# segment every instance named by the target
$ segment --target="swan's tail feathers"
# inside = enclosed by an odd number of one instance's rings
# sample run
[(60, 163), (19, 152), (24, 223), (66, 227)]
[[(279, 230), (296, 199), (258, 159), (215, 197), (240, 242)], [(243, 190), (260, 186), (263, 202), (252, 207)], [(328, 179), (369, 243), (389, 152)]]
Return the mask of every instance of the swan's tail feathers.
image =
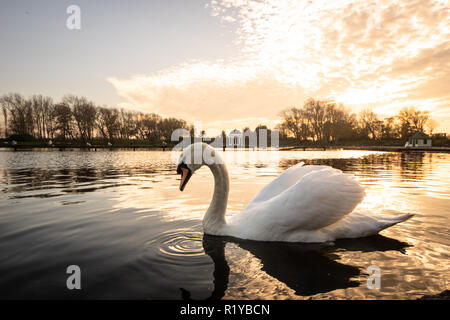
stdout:
[(409, 219), (415, 215), (412, 214), (404, 214), (400, 215), (393, 215), (395, 216), (387, 215), (380, 215), (378, 221), (380, 224), (381, 229), (378, 231), (381, 231), (385, 229), (401, 222), (403, 222)]
[(391, 215), (383, 214), (371, 214), (367, 212), (358, 212), (354, 211), (341, 221), (329, 228), (332, 239), (347, 238), (356, 238), (370, 236), (378, 234), (380, 231), (407, 220), (413, 216), (412, 214)]

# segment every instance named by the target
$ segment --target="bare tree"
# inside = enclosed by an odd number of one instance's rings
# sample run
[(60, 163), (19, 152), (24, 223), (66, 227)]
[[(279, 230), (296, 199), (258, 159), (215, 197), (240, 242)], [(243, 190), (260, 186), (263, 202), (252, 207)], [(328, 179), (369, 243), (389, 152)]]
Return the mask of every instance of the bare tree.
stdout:
[(304, 108), (305, 116), (310, 124), (313, 132), (313, 140), (318, 141), (325, 141), (324, 130), (326, 119), (326, 106), (330, 103), (327, 101), (323, 101), (310, 99), (305, 103)]
[(26, 99), (21, 95), (17, 93), (12, 93), (6, 95), (2, 97), (2, 105), (6, 107), (9, 113), (10, 119), (8, 123), (9, 128), (12, 133), (20, 135), (33, 135), (34, 124), (33, 117), (33, 112), (32, 108), (31, 101)]
[(2, 106), (2, 110), (4, 123), (4, 135), (6, 139), (8, 136), (8, 102), (6, 98), (5, 100), (5, 96), (2, 96), (0, 99), (0, 105)]
[(355, 123), (356, 123), (354, 115), (347, 111), (342, 104), (337, 104), (333, 102), (327, 102), (325, 109), (325, 120), (323, 132), (323, 137), (324, 141), (328, 142), (335, 141), (339, 140), (340, 138), (349, 137), (353, 135)]
[(365, 109), (360, 112), (359, 117), (363, 129), (368, 133), (368, 137), (374, 139), (372, 140), (376, 140), (379, 139), (381, 135), (382, 123), (378, 118), (378, 117), (373, 111), (369, 109)]
[(59, 136), (64, 140), (68, 138), (73, 138), (72, 123), (72, 113), (70, 107), (64, 104), (57, 104), (54, 108), (55, 126), (55, 130), (59, 132)]
[(293, 135), (299, 141), (303, 140), (307, 140), (307, 138), (311, 132), (306, 115), (304, 110), (294, 107), (292, 107), (282, 111), (280, 114), (283, 120), (282, 124), (278, 127), (284, 132), (289, 133)]
[(162, 138), (169, 142), (171, 139), (172, 132), (176, 130), (177, 129), (188, 129), (188, 127), (186, 121), (180, 119), (172, 118), (165, 118), (158, 121), (159, 140), (160, 139)]
[(57, 129), (55, 104), (51, 103), (44, 105), (44, 118), (43, 122), (45, 123), (44, 128), (45, 126), (46, 137), (52, 139), (54, 139), (54, 135), (56, 130)]
[(383, 120), (381, 127), (380, 138), (383, 139), (393, 139), (397, 137), (399, 131), (397, 122), (395, 117), (388, 117)]
[(70, 107), (75, 121), (78, 133), (79, 138), (85, 141), (91, 139), (93, 135), (94, 127), (95, 129), (96, 114), (97, 110), (93, 102), (89, 101), (83, 97), (78, 97), (70, 95), (64, 96), (62, 102)]
[(137, 135), (138, 114), (135, 112), (127, 111), (123, 109), (120, 110), (119, 121), (119, 130), (120, 138), (123, 139), (129, 139)]
[(420, 111), (413, 107), (407, 107), (400, 110), (397, 117), (400, 122), (400, 126), (401, 138), (405, 138), (415, 132), (420, 132), (424, 131), (424, 127), (426, 123), (429, 118), (429, 113), (426, 111)]
[(158, 124), (161, 120), (160, 116), (156, 114), (144, 114), (140, 113), (138, 117), (138, 131), (139, 135), (142, 140), (146, 139), (153, 142), (154, 141), (160, 137), (159, 131)]
[(119, 130), (119, 110), (105, 107), (99, 107), (97, 110), (96, 124), (98, 129), (105, 140), (109, 140), (111, 141), (115, 139), (118, 134)]
[(35, 128), (37, 131), (37, 138), (43, 138), (48, 137), (46, 128), (47, 124), (47, 120), (48, 120), (46, 116), (51, 105), (53, 105), (52, 98), (48, 97), (45, 97), (41, 95), (35, 95), (30, 98), (33, 111), (33, 115), (35, 124)]
[(348, 112), (342, 104), (337, 104), (331, 101), (325, 101), (309, 99), (302, 108), (292, 107), (281, 112), (283, 122), (277, 126), (280, 130), (282, 136), (292, 135), (299, 141), (304, 141), (309, 140), (326, 142), (335, 141), (341, 138), (354, 136), (355, 132), (356, 122), (355, 115)]

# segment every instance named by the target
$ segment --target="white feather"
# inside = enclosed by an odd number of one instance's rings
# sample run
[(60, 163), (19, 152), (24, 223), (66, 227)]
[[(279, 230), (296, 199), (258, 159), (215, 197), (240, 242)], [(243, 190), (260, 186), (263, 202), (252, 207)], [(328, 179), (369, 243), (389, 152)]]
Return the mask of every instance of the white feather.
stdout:
[[(316, 242), (332, 241), (340, 238), (357, 238), (376, 234), (382, 230), (395, 224), (406, 220), (412, 216), (408, 214), (399, 216), (377, 215), (354, 211), (355, 207), (362, 201), (365, 195), (364, 188), (350, 175), (328, 166), (305, 166), (302, 162), (286, 170), (273, 181), (263, 188), (244, 210), (227, 221), (224, 219), (228, 194), (228, 175), (225, 164), (208, 164), (215, 177), (215, 188), (212, 202), (203, 220), (204, 231), (208, 234), (230, 236), (245, 239), (264, 241)], [(181, 159), (186, 159), (192, 152), (189, 147), (184, 151)], [(190, 166), (192, 171), (198, 170), (198, 166)], [(203, 143), (203, 149), (211, 147)]]

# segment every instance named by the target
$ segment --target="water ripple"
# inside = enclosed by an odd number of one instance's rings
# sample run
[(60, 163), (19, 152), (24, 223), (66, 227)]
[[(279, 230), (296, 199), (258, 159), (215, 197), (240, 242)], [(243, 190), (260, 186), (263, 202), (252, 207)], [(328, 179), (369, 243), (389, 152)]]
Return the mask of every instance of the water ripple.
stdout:
[(190, 234), (182, 233), (168, 236), (166, 240), (163, 242), (161, 247), (159, 248), (162, 253), (167, 255), (188, 256), (203, 255), (204, 253), (202, 246), (202, 242), (200, 238), (201, 234)]
[(184, 258), (196, 257), (205, 255), (202, 243), (203, 233), (199, 231), (194, 231), (191, 229), (181, 228), (174, 231), (167, 231), (148, 241), (146, 245), (146, 255), (151, 258), (171, 263), (176, 263), (176, 261), (185, 262)]

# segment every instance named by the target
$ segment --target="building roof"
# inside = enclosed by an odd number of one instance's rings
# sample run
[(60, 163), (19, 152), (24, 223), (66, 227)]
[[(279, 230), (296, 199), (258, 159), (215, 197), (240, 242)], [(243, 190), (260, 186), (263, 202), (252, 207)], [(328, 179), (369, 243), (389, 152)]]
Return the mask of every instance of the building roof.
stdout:
[(411, 139), (429, 139), (428, 135), (424, 134), (426, 133), (421, 132), (417, 132), (413, 134), (410, 138)]
[(228, 134), (231, 135), (241, 135), (242, 134), (239, 130), (235, 129), (233, 130)]

